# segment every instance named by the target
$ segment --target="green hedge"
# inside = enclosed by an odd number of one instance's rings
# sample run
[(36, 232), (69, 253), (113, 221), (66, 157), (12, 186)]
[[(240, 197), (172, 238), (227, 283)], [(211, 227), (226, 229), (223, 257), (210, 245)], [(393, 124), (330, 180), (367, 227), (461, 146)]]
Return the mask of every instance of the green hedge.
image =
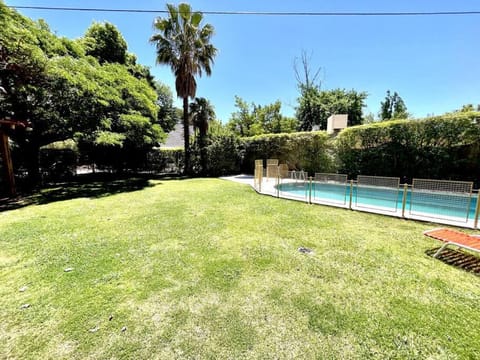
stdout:
[(257, 136), (243, 139), (244, 157), (241, 171), (248, 173), (253, 173), (255, 159), (266, 159), (270, 158), (279, 159), (280, 163), (286, 163), (291, 170), (301, 170), (308, 171), (311, 175), (315, 172), (329, 172), (335, 169), (333, 160), (332, 145), (328, 135), (323, 131), (315, 132), (304, 132), (285, 134), (270, 134)]
[(183, 148), (172, 148), (166, 149), (158, 148), (154, 148), (148, 152), (147, 157), (147, 161), (146, 170), (155, 173), (173, 173), (178, 174), (183, 171), (184, 163), (184, 152)]
[(210, 137), (206, 150), (207, 156), (207, 170), (206, 174), (210, 176), (219, 176), (237, 174), (240, 172), (244, 149), (243, 148), (241, 140), (235, 136), (231, 135), (219, 135)]
[(410, 178), (452, 179), (477, 181), (480, 176), (480, 113), (476, 112), (457, 113), (418, 120), (398, 120), (354, 127), (343, 130), (336, 139), (336, 152), (339, 162), (339, 172), (347, 173), (352, 179), (359, 174), (385, 176), (396, 176)]

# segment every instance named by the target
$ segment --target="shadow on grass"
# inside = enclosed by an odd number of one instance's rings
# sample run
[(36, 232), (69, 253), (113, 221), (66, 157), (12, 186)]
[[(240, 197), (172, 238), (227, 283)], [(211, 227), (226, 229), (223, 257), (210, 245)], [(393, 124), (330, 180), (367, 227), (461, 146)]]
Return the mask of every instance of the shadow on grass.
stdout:
[(0, 212), (16, 209), (31, 205), (47, 204), (53, 202), (85, 197), (88, 198), (98, 198), (116, 194), (141, 190), (150, 187), (156, 186), (162, 183), (153, 184), (148, 180), (161, 179), (165, 180), (174, 179), (182, 179), (182, 177), (175, 177), (135, 175), (128, 175), (120, 176), (115, 174), (103, 173), (98, 174), (88, 174), (76, 176), (72, 181), (60, 183), (50, 184), (42, 188), (29, 193), (25, 193), (15, 198), (5, 199), (0, 198)]
[[(446, 249), (442, 251), (436, 259), (437, 259), (447, 264), (463, 270), (474, 274), (480, 277), (480, 257), (474, 255), (463, 251), (450, 248), (446, 248)], [(429, 256), (433, 257), (433, 256), (439, 248), (435, 248), (426, 251), (425, 253)]]

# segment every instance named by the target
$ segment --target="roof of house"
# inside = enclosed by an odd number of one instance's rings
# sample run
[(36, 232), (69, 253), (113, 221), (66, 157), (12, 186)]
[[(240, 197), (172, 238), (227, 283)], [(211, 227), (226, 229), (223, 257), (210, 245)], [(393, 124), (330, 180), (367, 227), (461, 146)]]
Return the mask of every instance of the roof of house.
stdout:
[[(160, 147), (163, 148), (184, 148), (184, 131), (183, 124), (180, 122), (176, 124), (174, 129), (170, 132), (168, 134), (166, 142)], [(190, 126), (190, 134), (193, 134), (193, 126)]]

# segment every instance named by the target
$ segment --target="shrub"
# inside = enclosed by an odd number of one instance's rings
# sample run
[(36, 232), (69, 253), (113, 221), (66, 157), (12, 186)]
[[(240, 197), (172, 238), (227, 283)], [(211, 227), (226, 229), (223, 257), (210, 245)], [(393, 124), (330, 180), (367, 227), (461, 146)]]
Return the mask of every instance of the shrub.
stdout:
[(245, 153), (244, 160), (242, 166), (242, 171), (250, 173), (254, 170), (254, 159), (261, 159), (274, 158), (279, 159), (280, 163), (286, 163), (290, 169), (299, 170), (304, 170), (312, 174), (315, 172), (328, 172), (334, 170), (333, 156), (331, 146), (331, 142), (326, 132), (320, 131), (315, 132), (303, 132), (287, 134), (270, 134), (257, 136), (243, 139), (244, 143)]
[(39, 163), (43, 181), (49, 181), (68, 180), (75, 176), (78, 163), (78, 150), (74, 140), (67, 140), (52, 143), (41, 148), (39, 155)]
[(236, 137), (232, 135), (216, 135), (209, 138), (209, 143), (207, 147), (207, 174), (210, 176), (220, 176), (234, 174), (240, 172), (242, 158), (244, 150), (241, 141)]
[(156, 173), (173, 173), (177, 174), (183, 172), (184, 156), (184, 148), (170, 148), (166, 149), (158, 148), (154, 148), (148, 152), (147, 157), (147, 166), (146, 170)]
[(339, 171), (347, 173), (351, 178), (359, 174), (389, 176), (448, 179), (477, 180), (480, 176), (480, 163), (478, 159), (480, 152), (479, 144), (480, 140), (480, 113), (456, 113), (419, 120), (404, 120), (390, 121), (354, 127), (343, 130), (336, 139), (336, 151), (339, 161)]

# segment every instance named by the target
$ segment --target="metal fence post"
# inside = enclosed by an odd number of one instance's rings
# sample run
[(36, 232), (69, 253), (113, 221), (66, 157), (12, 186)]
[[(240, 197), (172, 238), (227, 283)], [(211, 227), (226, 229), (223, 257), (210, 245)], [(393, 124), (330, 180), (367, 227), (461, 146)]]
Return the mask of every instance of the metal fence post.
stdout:
[(312, 177), (309, 177), (309, 201), (308, 199), (309, 204), (313, 203), (311, 201), (312, 185)]
[(349, 209), (352, 210), (352, 206), (353, 190), (353, 180), (350, 180), (350, 186), (349, 203)]
[(480, 214), (480, 190), (478, 190), (477, 200), (475, 213), (474, 220), (474, 229), (478, 229), (478, 222)]
[(279, 192), (281, 191), (279, 191), (280, 181), (280, 177), (278, 171), (277, 173), (276, 187), (277, 193), (277, 198), (281, 197), (280, 196)]
[(401, 215), (403, 219), (405, 216), (406, 200), (407, 200), (408, 184), (406, 183), (405, 182), (403, 191), (402, 206), (402, 213)]

